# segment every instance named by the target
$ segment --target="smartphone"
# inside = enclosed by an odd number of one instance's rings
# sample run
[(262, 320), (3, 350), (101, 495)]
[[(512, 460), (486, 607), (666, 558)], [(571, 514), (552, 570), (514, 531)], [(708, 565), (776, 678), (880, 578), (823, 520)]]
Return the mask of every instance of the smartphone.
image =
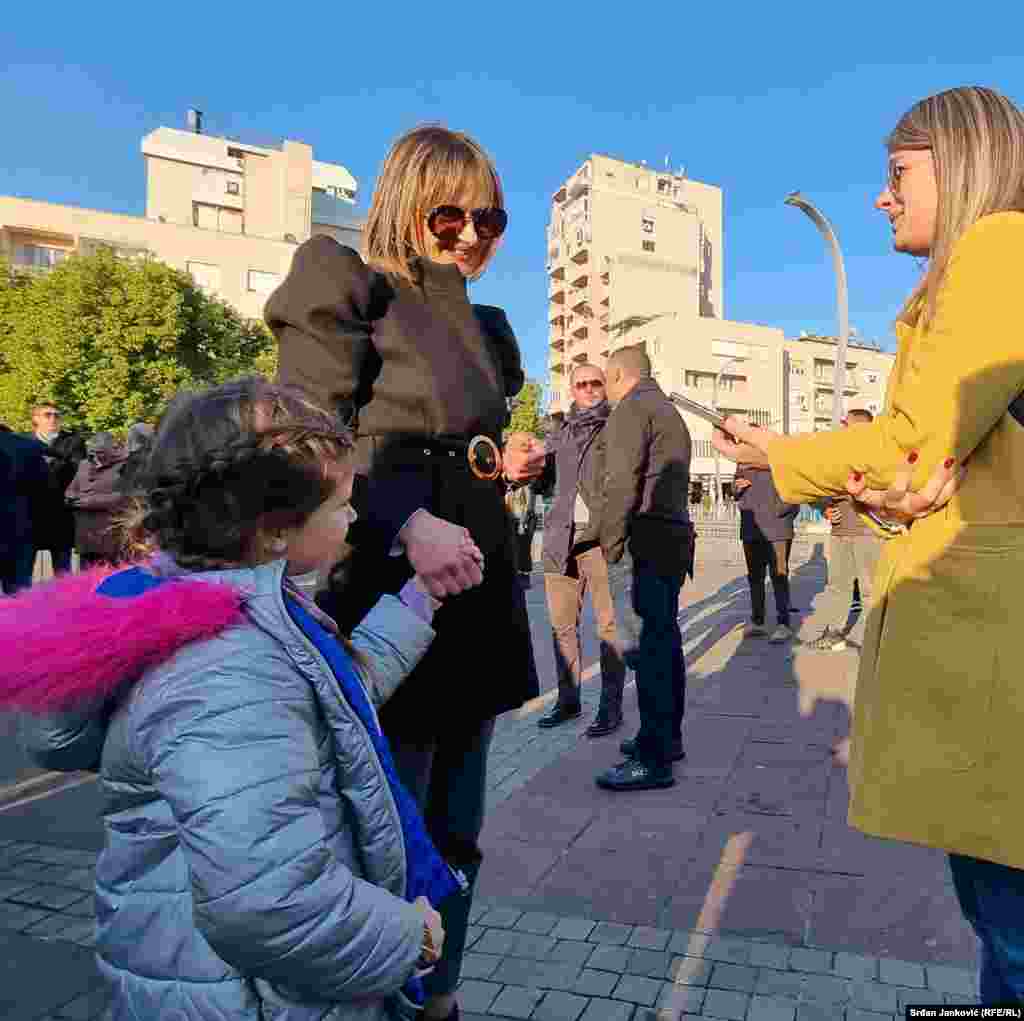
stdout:
[(675, 392), (671, 392), (668, 396), (671, 401), (684, 410), (701, 418), (724, 430), (725, 416), (711, 408)]

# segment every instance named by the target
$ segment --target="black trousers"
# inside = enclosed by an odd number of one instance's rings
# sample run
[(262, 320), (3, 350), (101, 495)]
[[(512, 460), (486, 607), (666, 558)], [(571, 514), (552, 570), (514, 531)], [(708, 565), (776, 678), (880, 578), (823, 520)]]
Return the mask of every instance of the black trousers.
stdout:
[(770, 575), (775, 601), (777, 622), (788, 626), (790, 621), (789, 561), (793, 540), (776, 541), (743, 541), (752, 606), (752, 619), (755, 624), (763, 625), (765, 621), (766, 600), (765, 581), (766, 574)]

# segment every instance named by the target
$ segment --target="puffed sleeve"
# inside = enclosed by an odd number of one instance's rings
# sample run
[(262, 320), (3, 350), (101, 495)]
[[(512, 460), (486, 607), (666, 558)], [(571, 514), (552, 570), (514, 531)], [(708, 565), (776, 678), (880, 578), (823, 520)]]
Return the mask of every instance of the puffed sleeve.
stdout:
[(369, 312), (373, 275), (357, 253), (325, 235), (318, 235), (298, 246), (288, 275), (267, 301), (264, 316), (279, 345), (279, 381), (301, 387), (325, 408), (336, 409), (350, 425), (363, 401), (368, 371), (379, 361), (372, 344)]

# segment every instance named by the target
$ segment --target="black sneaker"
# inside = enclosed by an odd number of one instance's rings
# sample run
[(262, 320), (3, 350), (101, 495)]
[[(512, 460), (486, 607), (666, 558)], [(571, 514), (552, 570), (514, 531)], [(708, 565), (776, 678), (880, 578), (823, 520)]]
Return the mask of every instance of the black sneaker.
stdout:
[[(671, 762), (676, 762), (683, 761), (686, 757), (681, 738), (673, 739), (672, 748)], [(636, 737), (622, 742), (620, 745), (620, 752), (630, 759), (635, 759), (636, 753)]]
[(625, 791), (655, 789), (671, 787), (676, 782), (670, 765), (660, 766), (653, 766), (631, 759), (599, 774), (596, 778), (597, 785), (605, 789), (616, 791)]
[(579, 718), (582, 714), (582, 709), (580, 705), (567, 707), (556, 705), (552, 711), (538, 720), (538, 726), (543, 729), (549, 729)]
[(606, 736), (620, 729), (623, 724), (623, 716), (621, 711), (611, 712), (599, 710), (592, 724), (586, 729), (585, 734), (588, 738), (594, 738)]

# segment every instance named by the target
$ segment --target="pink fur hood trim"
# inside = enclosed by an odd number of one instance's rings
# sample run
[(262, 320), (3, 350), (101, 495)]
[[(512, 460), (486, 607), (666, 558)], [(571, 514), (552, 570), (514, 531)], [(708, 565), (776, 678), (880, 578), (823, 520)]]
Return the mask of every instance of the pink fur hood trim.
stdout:
[(66, 575), (8, 599), (0, 598), (0, 709), (45, 714), (73, 707), (99, 705), (126, 683), (134, 683), (145, 670), (166, 660), (186, 644), (213, 637), (242, 619), (243, 592), (226, 584), (177, 578), (139, 595), (121, 598), (99, 594), (96, 590), (117, 569), (101, 568), (74, 575)]

